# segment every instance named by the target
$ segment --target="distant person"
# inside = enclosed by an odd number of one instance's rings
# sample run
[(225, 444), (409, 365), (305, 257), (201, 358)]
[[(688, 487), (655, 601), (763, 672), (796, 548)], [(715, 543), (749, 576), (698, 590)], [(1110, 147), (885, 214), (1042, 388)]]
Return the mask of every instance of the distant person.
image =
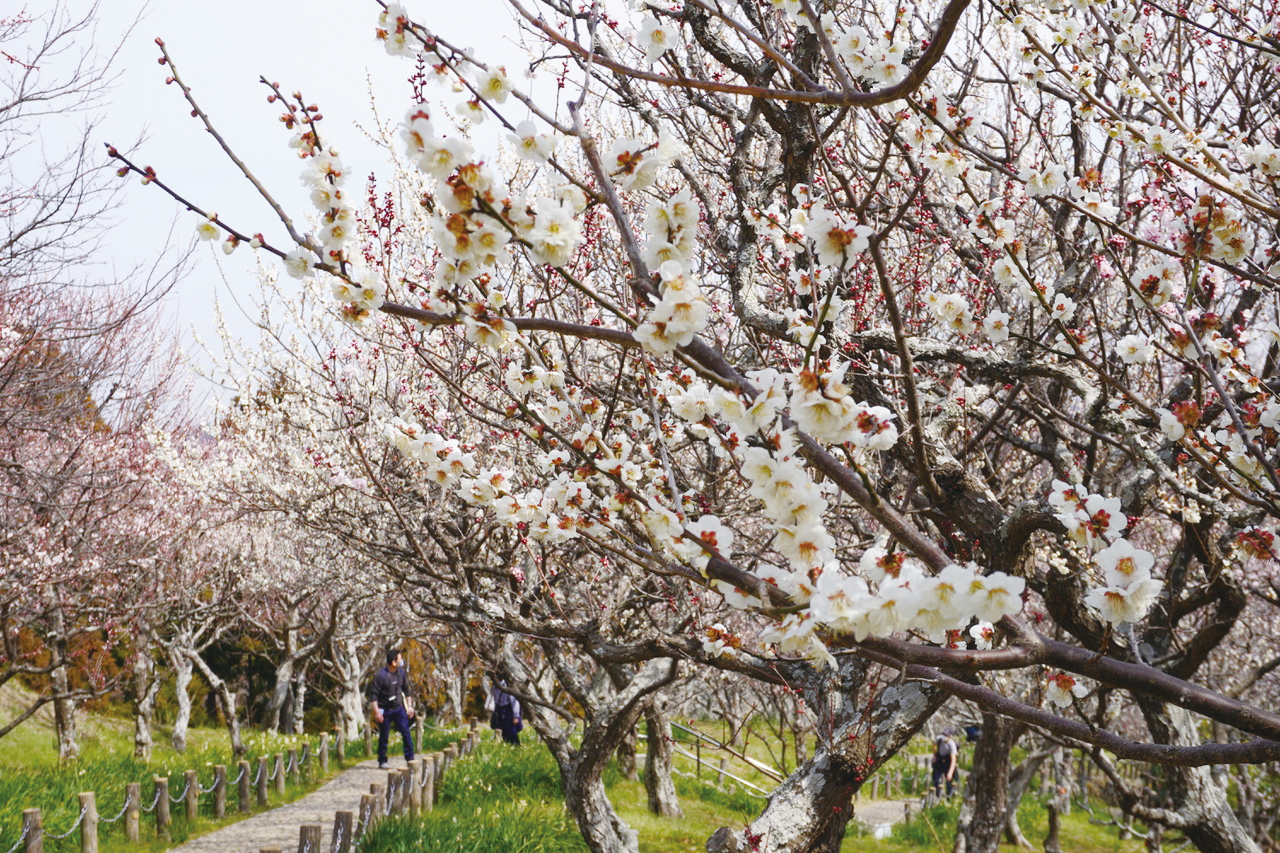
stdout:
[(518, 746), (520, 745), (519, 733), (523, 728), (520, 703), (517, 698), (503, 690), (507, 685), (504, 680), (495, 683), (485, 704), (486, 710), (490, 711), (490, 727), (500, 731), (504, 742)]
[(402, 737), (405, 762), (414, 760), (414, 746), (409, 724), (415, 713), (412, 702), (413, 694), (400, 649), (389, 649), (386, 654), (387, 665), (376, 673), (371, 684), (369, 699), (375, 718), (379, 725), (378, 757), (379, 769), (388, 769), (388, 744), (390, 728), (393, 724)]
[(955, 731), (948, 727), (935, 741), (935, 749), (932, 761), (932, 781), (935, 794), (940, 798), (942, 794), (942, 785), (944, 778), (946, 785), (946, 795), (949, 799), (953, 794), (953, 782), (957, 766), (958, 756), (958, 745), (953, 736)]

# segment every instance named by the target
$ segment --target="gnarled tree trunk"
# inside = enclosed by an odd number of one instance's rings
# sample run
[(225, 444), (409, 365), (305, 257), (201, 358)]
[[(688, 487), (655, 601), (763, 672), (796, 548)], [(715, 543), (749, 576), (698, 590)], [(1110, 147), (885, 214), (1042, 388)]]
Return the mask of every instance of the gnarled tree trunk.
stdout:
[(177, 704), (177, 712), (175, 717), (171, 739), (174, 749), (180, 753), (185, 752), (187, 745), (187, 733), (190, 723), (192, 706), (189, 688), (193, 675), (193, 665), (187, 649), (176, 640), (174, 644), (166, 649), (166, 655), (175, 676), (175, 696)]
[(217, 703), (225, 721), (234, 755), (237, 759), (247, 753), (247, 748), (242, 740), (236, 706), (236, 694), (230, 688), (226, 681), (211, 670), (201, 655), (192, 652), (191, 659), (208, 683), (216, 698)]
[(859, 689), (865, 683), (865, 665), (847, 658), (842, 659), (840, 687), (825, 694), (839, 702), (832, 714), (834, 724), (830, 735), (819, 742), (813, 756), (788, 777), (770, 797), (764, 812), (744, 829), (720, 828), (707, 843), (708, 853), (809, 853), (830, 850), (837, 841), (832, 823), (840, 823), (840, 837), (849, 818), (851, 799), (866, 778), (902, 748), (945, 699), (945, 695), (928, 685), (915, 682), (888, 685), (875, 697), (869, 724), (865, 716), (865, 700), (859, 701)]
[(653, 814), (665, 817), (682, 818), (683, 814), (672, 777), (673, 741), (669, 717), (654, 704), (646, 714), (647, 742), (644, 777), (649, 809)]
[[(1227, 799), (1227, 788), (1215, 781), (1210, 767), (1184, 767), (1171, 765), (1164, 768), (1171, 805), (1167, 810), (1177, 814), (1175, 824), (1201, 853), (1259, 853), (1259, 846), (1238, 821)], [(1155, 742), (1183, 746), (1200, 743), (1195, 721), (1185, 709), (1139, 696), (1137, 700)]]
[(154, 744), (153, 732), (155, 707), (159, 690), (162, 682), (157, 670), (152, 652), (150, 632), (144, 629), (140, 634), (133, 664), (134, 710), (134, 757), (146, 759), (151, 757)]
[(963, 803), (958, 821), (953, 853), (996, 853), (1008, 820), (1009, 766), (1010, 751), (1022, 727), (1010, 719), (984, 712), (982, 719), (981, 735), (977, 740), (972, 770), (967, 779)]
[[(74, 761), (79, 754), (76, 726), (76, 704), (71, 695), (70, 681), (66, 662), (69, 654), (65, 622), (59, 601), (55, 600), (50, 610), (50, 644), (56, 664), (51, 673), (51, 683), (60, 761)], [(55, 585), (54, 596), (61, 596), (61, 590)]]
[(293, 686), (291, 696), (290, 715), (288, 727), (288, 733), (298, 735), (305, 734), (305, 700), (308, 686), (307, 675), (308, 666), (304, 663), (298, 667), (292, 682)]

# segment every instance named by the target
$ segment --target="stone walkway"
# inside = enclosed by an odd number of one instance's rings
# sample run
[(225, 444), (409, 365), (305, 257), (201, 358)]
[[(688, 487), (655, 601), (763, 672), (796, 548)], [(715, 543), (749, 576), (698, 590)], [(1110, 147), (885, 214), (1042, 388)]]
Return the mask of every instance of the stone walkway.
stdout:
[[(305, 797), (214, 831), (171, 849), (171, 853), (257, 853), (262, 848), (278, 848), (284, 853), (298, 850), (300, 827), (305, 824), (320, 824), (322, 828), (322, 850), (328, 850), (336, 811), (348, 810), (358, 815), (361, 796), (368, 793), (372, 783), (386, 784), (388, 771), (378, 771), (376, 760), (371, 759), (355, 765)], [(402, 760), (393, 760), (392, 770), (400, 770), (404, 765)]]
[(872, 799), (860, 800), (854, 802), (854, 819), (865, 825), (877, 839), (888, 837), (894, 825), (903, 821), (909, 811), (914, 816), (918, 810), (919, 804), (918, 800), (889, 799), (871, 800)]

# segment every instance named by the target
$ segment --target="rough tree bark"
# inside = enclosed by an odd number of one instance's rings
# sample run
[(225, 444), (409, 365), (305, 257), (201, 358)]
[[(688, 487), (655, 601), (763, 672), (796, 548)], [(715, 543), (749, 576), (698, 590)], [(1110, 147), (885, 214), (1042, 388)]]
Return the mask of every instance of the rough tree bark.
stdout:
[(1024, 727), (1012, 720), (985, 712), (982, 718), (981, 735), (977, 741), (971, 772), (966, 782), (964, 799), (958, 820), (953, 853), (994, 853), (998, 850), (1001, 836), (1007, 825), (1010, 782), (1010, 751)]
[(649, 809), (653, 814), (665, 817), (682, 818), (683, 814), (672, 777), (673, 742), (670, 719), (655, 703), (646, 713), (647, 741), (644, 778)]
[[(1260, 853), (1260, 847), (1238, 821), (1227, 798), (1227, 789), (1215, 781), (1210, 767), (1168, 766), (1164, 769), (1171, 806), (1167, 811), (1173, 819), (1167, 823), (1170, 827), (1180, 829), (1201, 853)], [(1137, 700), (1155, 742), (1182, 746), (1198, 744), (1200, 740), (1194, 718), (1184, 709), (1139, 696)]]
[(201, 655), (193, 652), (191, 656), (192, 661), (209, 685), (215, 696), (219, 708), (224, 718), (234, 755), (237, 759), (247, 753), (247, 748), (242, 739), (236, 706), (236, 694), (230, 688), (226, 681), (213, 672)]
[(180, 753), (185, 752), (187, 745), (187, 733), (191, 717), (192, 706), (189, 690), (193, 675), (193, 665), (186, 646), (175, 637), (175, 641), (166, 648), (166, 657), (174, 673), (177, 708), (171, 739), (174, 749)]
[[(571, 739), (575, 727), (543, 703), (522, 702), (525, 718), (552, 752), (561, 776), (566, 807), (573, 816), (591, 853), (639, 853), (638, 834), (617, 815), (607, 796), (602, 775), (623, 733), (633, 728), (646, 705), (648, 697), (673, 681), (679, 668), (675, 660), (651, 659), (638, 665), (621, 690), (613, 688), (613, 678), (604, 678), (587, 685), (577, 661), (567, 659), (554, 641), (540, 644), (557, 681), (586, 709), (585, 727), (579, 744), (575, 746)], [(545, 671), (537, 677), (531, 676), (508, 643), (503, 649), (501, 673), (515, 691), (522, 687), (546, 696), (555, 694), (551, 673)]]
[(305, 702), (308, 685), (308, 668), (305, 662), (297, 668), (292, 683), (290, 713), (287, 733), (300, 735), (305, 733)]
[(54, 585), (55, 602), (50, 609), (50, 634), (49, 643), (57, 664), (51, 672), (51, 683), (54, 696), (55, 727), (59, 748), (59, 761), (74, 761), (79, 754), (76, 726), (76, 704), (71, 696), (70, 681), (66, 663), (69, 651), (66, 634), (66, 626), (59, 600), (62, 591)]
[(635, 727), (624, 733), (617, 746), (616, 753), (619, 770), (626, 779), (634, 781), (639, 778), (637, 759), (637, 747), (638, 735)]
[(1031, 781), (1046, 759), (1052, 754), (1054, 750), (1040, 750), (1026, 758), (1010, 772), (1009, 791), (1006, 809), (1005, 835), (1007, 843), (1032, 850), (1034, 846), (1024, 835), (1017, 820), (1018, 806), (1030, 787)]
[(358, 642), (352, 638), (343, 638), (334, 641), (331, 645), (331, 656), (339, 685), (339, 697), (337, 705), (338, 725), (343, 729), (347, 739), (354, 740), (360, 738), (360, 728), (364, 715), (364, 700), (361, 688), (365, 670)]
[(944, 693), (928, 685), (915, 682), (892, 684), (882, 689), (871, 704), (869, 721), (865, 699), (859, 700), (859, 688), (865, 684), (866, 666), (847, 657), (842, 659), (840, 689), (826, 691), (824, 695), (838, 703), (831, 716), (836, 722), (828, 736), (820, 740), (812, 758), (799, 767), (773, 792), (763, 813), (744, 829), (720, 828), (707, 843), (707, 853), (811, 853), (830, 850), (834, 839), (833, 823), (838, 823), (840, 836), (849, 817), (851, 799), (866, 778), (902, 748), (945, 699)]
[(137, 638), (137, 647), (133, 663), (134, 713), (134, 757), (150, 759), (154, 746), (153, 730), (155, 706), (162, 680), (159, 676), (153, 655), (151, 632), (144, 627)]

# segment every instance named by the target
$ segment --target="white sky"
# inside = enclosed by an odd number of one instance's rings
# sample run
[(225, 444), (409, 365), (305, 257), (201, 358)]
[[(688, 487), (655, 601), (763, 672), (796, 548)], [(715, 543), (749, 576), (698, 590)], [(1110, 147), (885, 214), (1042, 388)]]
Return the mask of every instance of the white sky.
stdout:
[[(190, 0), (161, 0), (148, 7), (140, 0), (101, 0), (97, 43), (104, 48), (125, 39), (118, 66), (121, 73), (92, 143), (112, 142), (141, 166), (149, 165), (177, 191), (246, 234), (261, 231), (278, 246), (289, 247), (277, 219), (189, 112), (177, 86), (167, 86), (154, 38), (162, 37), (182, 76), (219, 131), (290, 213), (299, 219), (311, 209), (298, 177), (303, 167), (287, 144), (289, 137), (258, 78), (263, 75), (321, 107), (327, 141), (338, 146), (357, 183), (371, 171), (384, 172), (381, 157), (355, 125), (372, 126), (371, 90), (383, 120), (399, 120), (410, 99), (411, 60), (387, 56), (373, 34), (379, 7), (371, 0), (222, 0), (198, 3)], [(192, 247), (192, 270), (170, 299), (170, 312), (186, 344), (192, 328), (213, 347), (217, 345), (212, 318), (216, 299), (221, 303), (232, 331), (252, 337), (251, 326), (236, 302), (249, 311), (254, 290), (254, 254), (244, 246), (228, 259), (215, 244), (201, 243)], [(176, 246), (186, 252), (198, 220), (153, 187), (142, 187), (134, 176), (124, 192), (104, 262), (122, 270), (153, 261), (173, 225)], [(455, 44), (476, 48), (477, 55), (519, 66), (511, 12), (498, 0), (408, 0), (408, 10)], [(71, 9), (88, 5), (81, 0), (72, 0)], [(39, 15), (38, 6), (28, 5), (28, 14)]]

